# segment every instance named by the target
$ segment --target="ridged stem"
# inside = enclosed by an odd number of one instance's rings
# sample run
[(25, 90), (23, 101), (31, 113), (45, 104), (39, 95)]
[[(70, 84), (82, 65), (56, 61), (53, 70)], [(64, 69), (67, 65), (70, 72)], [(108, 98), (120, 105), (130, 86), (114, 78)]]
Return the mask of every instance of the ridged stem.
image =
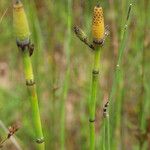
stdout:
[(33, 72), (31, 60), (29, 55), (28, 48), (26, 48), (23, 50), (21, 49), (23, 60), (23, 66), (26, 82), (27, 87), (30, 99), (32, 112), (32, 118), (33, 124), (35, 135), (36, 140), (37, 144), (37, 149), (39, 150), (43, 150), (45, 149), (44, 140), (43, 142), (44, 138), (43, 136), (42, 129), (40, 115), (38, 103), (38, 99), (37, 95), (36, 86), (34, 81), (34, 77)]
[(98, 47), (94, 52), (94, 58), (93, 62), (94, 61), (93, 65), (92, 76), (91, 93), (89, 104), (89, 110), (90, 116), (89, 120), (90, 126), (90, 150), (94, 150), (95, 148), (95, 117), (96, 101), (97, 92), (98, 82), (99, 71), (100, 63), (100, 48)]

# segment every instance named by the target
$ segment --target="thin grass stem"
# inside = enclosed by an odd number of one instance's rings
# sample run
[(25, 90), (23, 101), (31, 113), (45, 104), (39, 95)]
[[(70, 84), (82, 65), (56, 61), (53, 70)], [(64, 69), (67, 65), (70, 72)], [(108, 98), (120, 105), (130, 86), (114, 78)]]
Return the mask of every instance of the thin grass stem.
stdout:
[(67, 70), (65, 74), (64, 84), (63, 89), (62, 95), (61, 108), (61, 127), (60, 138), (61, 146), (61, 150), (64, 150), (65, 148), (65, 135), (66, 137), (65, 128), (65, 111), (66, 101), (68, 93), (69, 82), (70, 78), (70, 53), (71, 37), (71, 29), (72, 23), (71, 16), (72, 0), (68, 0), (67, 15), (67, 36), (65, 46), (66, 52), (66, 56)]

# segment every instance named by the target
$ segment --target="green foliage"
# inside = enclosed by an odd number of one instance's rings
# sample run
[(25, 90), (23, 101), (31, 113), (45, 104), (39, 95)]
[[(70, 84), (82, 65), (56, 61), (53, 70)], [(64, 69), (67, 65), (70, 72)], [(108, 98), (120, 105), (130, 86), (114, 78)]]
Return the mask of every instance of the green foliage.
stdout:
[[(22, 0), (25, 6), (30, 25), (32, 41), (35, 45), (35, 50), (32, 59), (39, 100), (40, 109), (46, 146), (46, 150), (53, 149), (60, 149), (61, 146), (68, 150), (77, 149), (89, 149), (89, 123), (88, 102), (91, 83), (92, 58), (93, 52), (89, 51), (88, 47), (78, 40), (73, 32), (73, 26), (78, 25), (84, 30), (88, 37), (91, 37), (92, 9), (98, 1), (80, 1), (74, 0), (68, 9), (68, 0), (60, 0), (56, 1), (50, 0), (36, 0), (32, 1)], [(106, 135), (110, 127), (110, 146), (111, 150), (119, 149), (123, 150), (130, 149), (147, 150), (150, 144), (147, 137), (150, 131), (146, 128), (150, 123), (150, 82), (149, 78), (150, 74), (150, 60), (149, 62), (150, 52), (149, 50), (150, 46), (149, 33), (150, 21), (149, 17), (150, 11), (150, 4), (149, 0), (139, 1), (132, 1), (133, 7), (129, 24), (125, 40), (123, 46), (124, 51), (121, 55), (121, 60), (118, 61), (120, 66), (119, 75), (116, 76), (116, 69), (119, 52), (117, 45), (120, 45), (122, 40), (122, 34), (130, 1), (123, 0), (119, 2), (116, 0), (103, 1), (99, 1), (104, 10), (105, 24), (110, 26), (110, 37), (106, 38), (105, 45), (101, 54), (101, 63), (100, 80), (98, 84), (96, 110), (95, 135), (96, 149), (107, 149), (108, 139)], [(0, 119), (7, 128), (15, 122), (22, 124), (16, 135), (18, 144), (24, 149), (35, 149), (35, 145), (33, 141), (33, 137), (34, 133), (31, 119), (30, 104), (28, 94), (24, 85), (23, 66), (20, 52), (16, 50), (15, 39), (13, 35), (11, 9), (12, 9), (10, 1), (6, 0), (0, 0), (0, 18), (8, 7), (8, 9), (0, 24)], [(109, 107), (109, 120), (103, 120), (103, 106), (107, 99), (111, 101)], [(6, 134), (0, 125), (0, 141)], [(11, 150), (12, 143), (7, 141), (4, 146), (8, 149)], [(115, 87), (113, 85), (114, 78), (117, 77), (117, 83)], [(113, 91), (112, 97), (109, 95)], [(71, 13), (70, 17), (67, 16)]]

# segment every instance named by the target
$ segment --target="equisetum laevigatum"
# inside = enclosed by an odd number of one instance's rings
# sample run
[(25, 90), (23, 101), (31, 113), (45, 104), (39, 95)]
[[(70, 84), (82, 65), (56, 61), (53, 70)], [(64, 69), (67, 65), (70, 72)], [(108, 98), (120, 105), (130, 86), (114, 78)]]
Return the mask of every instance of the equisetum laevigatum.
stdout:
[(101, 48), (104, 44), (105, 39), (108, 34), (104, 26), (104, 22), (103, 11), (102, 7), (99, 5), (98, 5), (94, 7), (92, 25), (92, 30), (93, 42), (90, 42), (87, 36), (84, 32), (83, 30), (76, 26), (74, 27), (74, 31), (77, 36), (80, 40), (91, 48), (94, 54), (93, 63), (92, 77), (91, 90), (89, 102), (89, 117), (90, 135), (90, 150), (94, 150), (95, 148), (95, 119), (96, 101), (98, 85), (98, 81), (100, 64), (100, 60)]
[(37, 93), (34, 78), (31, 60), (31, 57), (34, 49), (33, 44), (30, 43), (30, 32), (28, 22), (25, 11), (24, 10), (23, 4), (19, 1), (21, 0), (16, 0), (13, 6), (13, 20), (14, 32), (16, 39), (17, 45), (21, 53), (23, 60), (23, 67), (26, 81), (26, 85), (28, 90), (31, 104), (32, 113), (33, 129), (35, 133), (35, 140), (37, 144), (37, 149), (42, 150), (46, 149), (45, 148), (44, 143), (44, 138), (43, 136), (41, 122), (39, 110)]

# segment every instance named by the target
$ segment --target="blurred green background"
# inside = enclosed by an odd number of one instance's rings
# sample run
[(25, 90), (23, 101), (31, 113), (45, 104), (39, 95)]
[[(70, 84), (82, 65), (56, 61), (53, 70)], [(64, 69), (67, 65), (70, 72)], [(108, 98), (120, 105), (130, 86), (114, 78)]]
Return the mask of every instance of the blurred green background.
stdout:
[[(111, 111), (110, 115), (111, 141), (111, 150), (146, 150), (150, 149), (150, 52), (150, 0), (139, 0), (135, 1), (127, 0), (103, 0), (99, 1), (93, 0), (31, 0), (22, 0), (26, 11), (30, 26), (31, 33), (31, 39), (35, 46), (35, 50), (32, 59), (35, 78), (39, 99), (39, 103), (46, 146), (46, 150), (52, 149), (57, 150), (61, 149), (62, 135), (61, 136), (62, 118), (62, 105), (64, 105), (65, 113), (65, 134), (64, 138), (65, 144), (65, 149), (70, 150), (87, 150), (89, 146), (88, 102), (91, 82), (91, 78), (92, 60), (93, 54), (90, 49), (77, 39), (73, 31), (73, 26), (78, 24), (91, 38), (92, 11), (98, 1), (103, 8), (105, 20), (105, 25), (109, 25), (110, 34), (106, 41), (102, 50), (100, 74), (96, 114), (96, 149), (102, 149), (103, 139), (102, 130), (103, 106), (109, 97), (112, 90), (112, 85), (115, 72), (118, 55), (118, 51), (129, 5), (131, 2), (133, 6), (131, 17), (121, 65), (121, 71), (110, 106)], [(22, 58), (18, 50), (13, 33), (12, 6), (12, 1), (6, 0), (0, 0), (0, 94), (0, 142), (7, 134), (3, 127), (8, 127), (15, 123), (19, 123), (21, 127), (16, 134), (16, 140), (21, 149), (30, 150), (35, 150), (35, 145), (33, 138), (34, 133), (33, 130), (30, 104), (26, 87), (25, 82), (22, 65)], [(15, 150), (17, 149), (13, 142), (10, 140), (3, 145), (3, 150)], [(66, 83), (68, 90), (64, 90)], [(72, 23), (68, 26), (68, 21)], [(66, 73), (69, 69), (69, 74)]]

